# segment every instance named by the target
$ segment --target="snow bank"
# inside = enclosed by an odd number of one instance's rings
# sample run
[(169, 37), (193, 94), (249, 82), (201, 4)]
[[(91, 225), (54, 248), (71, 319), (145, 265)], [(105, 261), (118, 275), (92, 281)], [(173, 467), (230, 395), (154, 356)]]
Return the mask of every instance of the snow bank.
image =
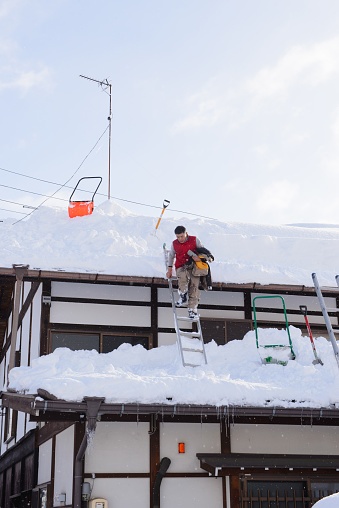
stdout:
[(337, 493), (322, 499), (313, 505), (313, 508), (338, 508), (339, 504), (339, 493)]
[[(86, 396), (104, 397), (108, 403), (146, 403), (230, 405), (300, 407), (328, 407), (339, 402), (338, 388), (339, 372), (330, 343), (324, 338), (316, 338), (317, 351), (325, 366), (313, 365), (314, 356), (308, 337), (303, 337), (299, 329), (291, 326), (290, 330), (297, 359), (284, 366), (276, 364), (263, 365), (259, 356), (253, 331), (247, 333), (243, 340), (236, 340), (219, 347), (214, 341), (206, 345), (208, 365), (192, 368), (182, 366), (176, 345), (146, 350), (141, 346), (122, 345), (111, 353), (99, 354), (95, 351), (72, 351), (66, 348), (57, 349), (54, 353), (34, 360), (32, 366), (15, 368), (11, 370), (9, 388), (24, 393), (36, 393), (39, 388), (47, 390), (59, 398), (71, 401), (80, 401)], [(260, 334), (268, 333), (271, 343), (280, 344), (282, 332), (276, 329), (260, 330)]]
[(339, 248), (339, 228), (318, 228), (287, 226), (275, 226), (235, 223), (223, 223), (206, 219), (168, 218), (164, 215), (157, 236), (153, 236), (158, 215), (154, 217), (140, 216), (134, 214), (112, 201), (107, 201), (94, 210), (93, 215), (70, 219), (66, 209), (43, 207), (32, 214), (29, 219), (15, 224), (10, 219), (0, 224), (0, 267), (10, 267), (14, 264), (28, 264), (35, 269), (103, 273), (132, 276), (163, 277), (165, 273), (162, 248), (164, 242), (169, 246), (174, 238), (174, 228), (180, 224), (186, 225), (189, 234), (198, 236), (203, 243), (215, 256), (212, 271), (214, 281), (238, 283), (255, 282), (263, 284), (300, 284), (312, 287), (311, 272), (318, 272), (320, 285), (335, 285), (334, 277), (339, 271), (337, 255)]

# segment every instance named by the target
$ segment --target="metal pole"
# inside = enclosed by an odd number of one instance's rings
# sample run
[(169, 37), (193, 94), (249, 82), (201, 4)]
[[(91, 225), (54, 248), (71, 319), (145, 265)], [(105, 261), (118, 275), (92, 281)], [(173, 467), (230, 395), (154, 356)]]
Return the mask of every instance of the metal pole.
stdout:
[(319, 284), (316, 273), (312, 273), (312, 277), (320, 305), (325, 322), (327, 329), (332, 345), (334, 353), (338, 366), (339, 368), (339, 351), (335, 336), (332, 327), (328, 313), (325, 304)]
[(80, 75), (80, 77), (84, 78), (97, 83), (103, 88), (105, 85), (105, 87), (109, 87), (109, 114), (108, 118), (109, 122), (109, 140), (108, 163), (108, 198), (110, 201), (110, 192), (111, 184), (110, 186), (111, 176), (111, 130), (112, 108), (112, 87), (111, 83), (109, 83), (107, 79), (103, 80), (98, 80), (88, 77), (89, 76)]
[(111, 98), (112, 86), (113, 85), (109, 84), (109, 91), (110, 89), (109, 98), (110, 99), (109, 106), (109, 118), (108, 116), (109, 124), (109, 167), (108, 186), (108, 200), (110, 200), (110, 191), (111, 187), (110, 183), (111, 177), (111, 121), (112, 117), (111, 104)]

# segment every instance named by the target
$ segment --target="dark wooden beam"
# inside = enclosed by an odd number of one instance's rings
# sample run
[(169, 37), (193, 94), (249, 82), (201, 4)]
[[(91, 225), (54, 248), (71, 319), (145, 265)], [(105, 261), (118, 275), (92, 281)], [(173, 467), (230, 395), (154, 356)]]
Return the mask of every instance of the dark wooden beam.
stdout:
[(152, 503), (153, 495), (153, 489), (156, 476), (159, 468), (160, 460), (160, 435), (159, 422), (156, 414), (151, 414), (150, 419), (149, 441), (150, 449), (150, 508), (153, 508), (153, 501)]
[[(17, 327), (19, 328), (22, 324), (22, 322), (27, 312), (40, 285), (40, 281), (34, 281), (32, 284), (31, 288), (19, 313), (18, 319), (18, 323)], [(3, 359), (11, 343), (11, 341), (12, 333), (10, 333), (3, 348), (0, 353), (0, 364)], [(12, 309), (13, 300), (11, 303), (11, 307)]]

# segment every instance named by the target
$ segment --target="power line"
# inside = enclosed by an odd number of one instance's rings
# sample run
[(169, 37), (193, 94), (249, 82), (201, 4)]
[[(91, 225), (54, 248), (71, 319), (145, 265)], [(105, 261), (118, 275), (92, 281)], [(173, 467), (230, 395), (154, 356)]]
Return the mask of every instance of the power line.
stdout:
[[(23, 189), (18, 188), (9, 186), (2, 184), (0, 184), (1, 187), (9, 188), (10, 189), (19, 191), (36, 195), (46, 197), (49, 199), (51, 198), (64, 201), (68, 201), (67, 199), (56, 197), (53, 196), (55, 195), (49, 196), (47, 196), (43, 194), (32, 191), (30, 191)], [(58, 192), (57, 190), (56, 192)]]
[(0, 198), (0, 201), (2, 201), (13, 204), (19, 205), (25, 207), (32, 208), (36, 208), (31, 206), (30, 206), (26, 204), (16, 202), (3, 199)]
[[(13, 174), (45, 183), (51, 184), (52, 185), (61, 186), (65, 188), (73, 189), (73, 187), (54, 182), (35, 177), (3, 168), (0, 168), (0, 171), (4, 171)], [(131, 200), (129, 200), (115, 196), (110, 196), (116, 200), (147, 207), (158, 209), (162, 209), (161, 206), (147, 204), (147, 203), (138, 202)], [(197, 216), (195, 217), (205, 218), (221, 222), (224, 222), (217, 219), (186, 211), (173, 209), (169, 208), (170, 211), (178, 213), (182, 213), (188, 215)], [(4, 186), (12, 189), (26, 192), (50, 198), (52, 196), (48, 196), (30, 191), (25, 190), (7, 186)], [(92, 193), (91, 191), (83, 189), (78, 190), (85, 192)], [(66, 199), (62, 198), (55, 198), (53, 194), (53, 199), (57, 199), (67, 201)], [(97, 195), (106, 196), (106, 194), (98, 192)]]
[[(15, 175), (53, 185), (61, 187), (56, 192), (49, 196), (31, 191), (26, 190), (8, 186), (1, 184), (0, 185), (1, 186), (42, 196), (48, 199), (52, 198), (64, 201), (69, 201), (63, 198), (58, 198), (54, 197), (57, 192), (62, 188), (66, 188), (73, 189), (73, 187), (66, 185), (71, 179), (75, 175), (78, 170), (74, 173), (70, 179), (66, 183), (66, 184), (62, 184), (39, 178), (35, 177), (11, 170), (0, 168), (0, 171), (4, 171)], [(111, 196), (113, 199), (124, 202), (157, 209), (162, 209), (162, 206), (153, 205), (117, 197), (118, 196)], [(180, 213), (197, 217), (204, 218), (224, 223), (226, 222), (215, 218), (181, 210), (173, 209), (169, 208), (169, 211)], [(79, 188), (80, 191), (85, 192), (92, 193), (91, 191)], [(106, 194), (98, 192), (97, 195), (104, 196), (106, 197)], [(88, 156), (88, 154), (78, 169), (79, 169)], [(42, 203), (35, 208), (37, 208), (46, 202), (47, 200)], [(96, 144), (100, 141), (100, 138)], [(91, 151), (95, 148), (95, 145)], [(104, 134), (108, 128), (107, 127)]]
[[(108, 125), (95, 144), (89, 152), (85, 157), (79, 166), (76, 170), (66, 182), (60, 186), (60, 188), (56, 190), (53, 194), (45, 199), (37, 208), (38, 208), (44, 204), (47, 200), (54, 197), (56, 193), (60, 191), (75, 175), (80, 169), (86, 160), (98, 144), (110, 126)], [(13, 225), (14, 225), (22, 221), (23, 219), (31, 215), (35, 210), (32, 210), (30, 213), (26, 214), (26, 217), (24, 217), (13, 223)], [(62, 198), (58, 198), (56, 199), (60, 199)]]
[(26, 214), (27, 213), (18, 211), (2, 208), (0, 208), (0, 210), (6, 211), (10, 212), (15, 213), (26, 215)]

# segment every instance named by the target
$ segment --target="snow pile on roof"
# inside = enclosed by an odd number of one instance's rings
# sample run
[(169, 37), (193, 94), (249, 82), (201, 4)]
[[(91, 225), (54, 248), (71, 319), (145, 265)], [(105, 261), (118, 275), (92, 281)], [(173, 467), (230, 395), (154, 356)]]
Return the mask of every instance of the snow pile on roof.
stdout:
[(313, 508), (338, 508), (339, 504), (339, 493), (337, 493), (322, 499), (313, 505)]
[[(182, 366), (176, 345), (146, 350), (141, 346), (122, 345), (111, 353), (100, 354), (95, 351), (72, 351), (66, 348), (59, 348), (51, 354), (34, 360), (32, 366), (15, 368), (11, 370), (9, 388), (24, 393), (37, 393), (38, 388), (46, 390), (62, 400), (80, 401), (86, 396), (106, 397), (106, 402), (119, 403), (144, 403), (236, 405), (259, 406), (266, 405), (288, 407), (328, 407), (339, 402), (338, 386), (339, 372), (331, 345), (325, 338), (316, 338), (317, 353), (325, 365), (313, 364), (314, 356), (308, 337), (302, 337), (299, 329), (291, 326), (290, 330), (296, 359), (284, 366), (276, 364), (265, 365), (261, 363), (256, 344), (254, 331), (248, 332), (242, 340), (236, 340), (219, 347), (213, 341), (206, 345), (208, 364), (195, 368)], [(267, 332), (271, 343), (281, 344), (282, 330), (272, 329)], [(260, 334), (266, 334), (265, 330), (261, 329)]]
[(334, 286), (334, 277), (338, 272), (339, 228), (330, 227), (316, 228), (310, 227), (278, 226), (236, 223), (224, 223), (206, 219), (168, 218), (164, 216), (156, 237), (154, 233), (158, 215), (154, 217), (140, 216), (134, 214), (112, 201), (107, 201), (95, 209), (92, 215), (70, 219), (66, 209), (43, 207), (34, 212), (28, 220), (15, 224), (9, 219), (0, 224), (0, 267), (10, 267), (14, 264), (29, 264), (31, 269), (60, 270), (80, 272), (107, 273), (117, 275), (163, 277), (165, 272), (162, 248), (164, 242), (169, 246), (174, 238), (174, 228), (180, 224), (185, 225), (189, 234), (198, 236), (202, 242), (215, 256), (212, 271), (214, 281), (239, 283), (254, 282), (265, 284), (299, 284), (312, 286), (311, 272), (317, 272), (320, 284)]

